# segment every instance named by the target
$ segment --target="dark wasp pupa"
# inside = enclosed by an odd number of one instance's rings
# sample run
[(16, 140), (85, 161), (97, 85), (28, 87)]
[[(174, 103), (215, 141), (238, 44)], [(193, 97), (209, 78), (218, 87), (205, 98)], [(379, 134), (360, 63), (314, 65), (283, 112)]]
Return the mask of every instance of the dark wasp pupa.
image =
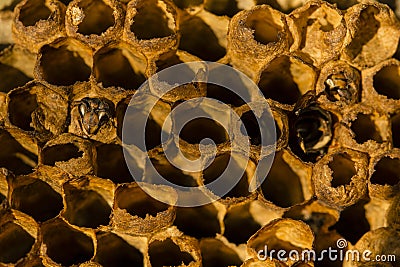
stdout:
[(290, 117), (290, 131), (289, 144), (293, 152), (301, 158), (302, 160), (314, 162), (320, 156), (326, 153), (327, 150), (332, 138), (332, 117), (330, 113), (324, 110), (316, 103), (314, 91), (309, 91), (298, 101)]
[(92, 98), (86, 97), (82, 99), (77, 103), (80, 117), (79, 120), (81, 128), (85, 135), (90, 136), (96, 134), (101, 126), (108, 121), (111, 116), (110, 112), (110, 108), (108, 104), (104, 101), (98, 98)]

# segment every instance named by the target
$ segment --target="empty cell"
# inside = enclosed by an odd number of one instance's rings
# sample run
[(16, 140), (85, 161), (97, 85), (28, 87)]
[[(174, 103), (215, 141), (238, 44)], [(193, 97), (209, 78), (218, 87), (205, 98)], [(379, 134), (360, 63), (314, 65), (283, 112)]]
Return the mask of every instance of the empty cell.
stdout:
[(187, 142), (191, 144), (199, 144), (203, 139), (208, 138), (212, 139), (217, 145), (224, 143), (229, 140), (226, 132), (223, 126), (218, 123), (218, 122), (208, 118), (195, 118), (184, 125), (179, 134), (180, 138)]
[(60, 86), (69, 86), (74, 84), (80, 81), (88, 81), (90, 76), (91, 71), (90, 67), (86, 64), (84, 60), (77, 51), (71, 50), (71, 46), (63, 45), (57, 48), (48, 45), (42, 48), (42, 53), (41, 58), (39, 64), (39, 68), (41, 72), (42, 78), (50, 84)]
[(378, 131), (374, 122), (371, 118), (370, 115), (359, 113), (356, 118), (351, 124), (351, 130), (354, 132), (355, 136), (355, 141), (360, 144), (362, 144), (370, 140), (371, 140), (375, 141), (379, 143), (382, 142), (382, 138)]
[(31, 0), (26, 2), (21, 9), (19, 19), (25, 27), (32, 26), (34, 26), (38, 21), (42, 20), (46, 20), (50, 17), (51, 13), (50, 9), (46, 6), (45, 0)]
[(242, 261), (235, 251), (225, 245), (220, 240), (208, 238), (206, 239), (201, 239), (200, 246), (202, 258), (202, 262), (204, 267), (222, 267), (237, 266), (241, 266), (243, 262)]
[(103, 48), (96, 53), (94, 57), (94, 74), (97, 81), (102, 83), (103, 87), (111, 87), (113, 86), (122, 88), (128, 90), (133, 90), (138, 89), (145, 80), (144, 72), (145, 72), (146, 61), (143, 57), (134, 55), (127, 50), (122, 48)]
[(400, 98), (400, 83), (399, 66), (394, 65), (390, 65), (384, 67), (377, 72), (373, 78), (373, 84), (374, 88), (378, 94), (383, 95), (390, 99), (399, 100)]
[(82, 151), (80, 151), (79, 147), (74, 144), (70, 143), (66, 143), (68, 144), (59, 144), (44, 148), (42, 152), (43, 156), (43, 163), (44, 165), (55, 166), (56, 161), (57, 162), (65, 162), (72, 159), (80, 158), (84, 155)]
[(393, 147), (398, 148), (400, 148), (400, 112), (399, 114), (393, 115), (391, 118), (392, 141)]
[(253, 30), (254, 39), (258, 42), (265, 45), (269, 43), (278, 42), (279, 38), (278, 34), (284, 29), (282, 23), (277, 23), (270, 11), (266, 9), (258, 10), (249, 15), (245, 23), (245, 26)]
[(20, 226), (12, 222), (8, 222), (1, 226), (0, 227), (0, 263), (10, 264), (15, 263), (19, 260), (25, 257), (29, 252), (35, 243), (35, 239)]
[(126, 242), (126, 241), (117, 235), (113, 233), (108, 233), (100, 232), (96, 234), (97, 238), (97, 252), (94, 261), (99, 263), (105, 267), (112, 267), (116, 266), (121, 267), (128, 267), (133, 266), (138, 267), (143, 266), (143, 254), (135, 247)]
[(36, 167), (38, 159), (36, 155), (22, 147), (22, 145), (13, 138), (7, 131), (0, 129), (0, 147), (2, 148), (0, 152), (0, 167), (4, 167), (18, 175), (23, 174), (28, 174), (32, 172), (34, 167)]
[(111, 208), (103, 197), (98, 193), (92, 190), (82, 190), (75, 188), (71, 186), (66, 185), (64, 186), (66, 205), (66, 210), (64, 216), (70, 223), (78, 226), (90, 228), (96, 228), (102, 225), (108, 225), (110, 220)]
[(374, 167), (374, 171), (370, 179), (371, 184), (386, 185), (393, 186), (397, 185), (400, 181), (400, 176), (399, 172), (400, 164), (400, 159), (396, 158), (384, 157), (378, 161)]
[(337, 154), (333, 156), (333, 160), (328, 164), (329, 167), (332, 171), (332, 177), (331, 186), (333, 187), (337, 187), (350, 184), (352, 177), (357, 174), (356, 170), (354, 165), (355, 165), (350, 156), (346, 153), (341, 153), (343, 154)]
[(63, 201), (61, 195), (54, 190), (50, 185), (43, 181), (38, 179), (34, 179), (26, 177), (21, 177), (20, 182), (24, 181), (22, 185), (18, 186), (18, 181), (16, 187), (12, 192), (11, 199), (11, 206), (15, 209), (23, 212), (33, 217), (36, 221), (43, 222), (55, 217), (60, 213), (63, 208)]
[(152, 267), (175, 266), (179, 266), (183, 264), (186, 266), (190, 264), (194, 260), (192, 256), (187, 252), (181, 251), (178, 245), (177, 245), (169, 238), (163, 241), (155, 241), (150, 244), (148, 254), (149, 252), (150, 262)]
[[(7, 93), (13, 89), (22, 86), (28, 82), (32, 80), (33, 79), (29, 77), (24, 73), (20, 70), (12, 66), (0, 63), (0, 78), (1, 82), (0, 87), (0, 92)], [(0, 47), (0, 51), (2, 50)]]
[(218, 218), (218, 212), (216, 208), (212, 204), (208, 204), (203, 206), (197, 207), (177, 207), (176, 214), (176, 218), (174, 223), (178, 228), (180, 230), (186, 234), (197, 238), (210, 237), (214, 237), (221, 232), (220, 226)]
[[(261, 227), (261, 225), (255, 221), (250, 212), (250, 204), (244, 204), (246, 205), (241, 205), (230, 209), (225, 216), (224, 220), (225, 228), (224, 236), (231, 242), (237, 244), (245, 244), (250, 237), (258, 231)], [(242, 227), (245, 225), (247, 227)]]
[[(249, 178), (246, 171), (248, 170), (243, 170), (241, 165), (236, 162), (235, 159), (231, 158), (230, 154), (222, 154), (224, 155), (217, 156), (214, 160), (203, 172), (203, 182), (208, 189), (207, 183), (208, 184), (218, 179), (231, 180), (231, 177), (235, 177), (244, 171), (243, 175), (234, 187), (227, 193), (222, 198), (233, 198), (246, 197), (250, 195), (249, 188)], [(231, 165), (228, 170), (228, 165), (230, 160), (232, 161)]]
[(233, 16), (240, 11), (239, 7), (238, 6), (238, 2), (235, 0), (211, 0), (207, 1), (206, 2), (204, 8), (208, 11), (214, 14), (219, 16), (223, 16), (225, 15), (231, 17)]
[(226, 53), (226, 49), (222, 46), (221, 46), (217, 37), (209, 25), (207, 25), (201, 18), (194, 16), (183, 22), (180, 24), (181, 38), (179, 48), (188, 52), (204, 60), (212, 61), (216, 61), (223, 57)]
[(115, 199), (117, 207), (121, 209), (125, 209), (130, 215), (139, 217), (144, 218), (148, 215), (155, 217), (158, 213), (166, 211), (170, 207), (166, 204), (158, 201), (151, 197), (138, 186), (122, 186), (117, 190)]
[(340, 218), (338, 222), (329, 229), (335, 230), (342, 236), (353, 244), (356, 244), (359, 239), (367, 232), (370, 230), (370, 226), (365, 216), (365, 212), (364, 205), (368, 202), (362, 200), (351, 206), (343, 210), (340, 214)]
[(101, 0), (83, 0), (79, 2), (78, 6), (82, 8), (84, 15), (82, 22), (78, 25), (78, 32), (84, 35), (88, 35), (93, 34), (100, 35), (105, 32), (106, 32), (108, 28), (114, 26), (115, 20), (113, 14), (113, 9)]
[(103, 144), (96, 147), (97, 155), (97, 176), (104, 178), (109, 179), (115, 183), (123, 183), (132, 182), (133, 178), (126, 164), (122, 146), (114, 144)]
[(286, 208), (294, 205), (299, 204), (304, 201), (302, 186), (300, 178), (292, 169), (288, 163), (284, 160), (283, 155), (284, 152), (280, 151), (281, 152), (276, 153), (272, 166), (266, 178), (261, 185), (261, 189), (263, 194), (265, 198), (273, 203), (278, 206)]
[(138, 39), (147, 40), (155, 38), (160, 38), (167, 37), (174, 34), (175, 26), (174, 24), (175, 22), (173, 18), (171, 18), (172, 14), (166, 12), (162, 7), (162, 6), (166, 4), (161, 1), (145, 1), (143, 5), (137, 8), (137, 13), (134, 17), (133, 22), (130, 29), (135, 35)]
[(94, 249), (93, 240), (85, 234), (69, 226), (60, 219), (58, 219), (49, 223), (42, 225), (41, 230), (43, 237), (43, 242), (47, 249), (46, 253), (55, 262), (64, 266), (78, 265), (91, 259), (94, 254)]
[[(169, 161), (164, 159), (161, 161), (155, 159), (151, 159), (151, 163), (156, 171), (160, 175), (165, 179), (170, 182), (177, 185), (187, 187), (197, 187), (197, 184), (194, 178), (190, 175), (184, 173), (179, 169), (170, 163)], [(151, 179), (150, 175), (147, 177)], [(150, 170), (149, 173), (151, 172)]]
[[(295, 69), (301, 67), (298, 63), (292, 62), (289, 57), (285, 56), (281, 56), (270, 63), (267, 68), (263, 70), (258, 85), (265, 98), (274, 100), (280, 103), (285, 104), (294, 104), (298, 101), (302, 94), (301, 90), (302, 86), (296, 82), (299, 72)], [(310, 88), (306, 89), (309, 90)]]
[(37, 99), (35, 94), (33, 94), (28, 91), (18, 91), (10, 94), (9, 96), (10, 100), (8, 106), (8, 111), (10, 122), (14, 125), (26, 131), (33, 131), (34, 129), (31, 124), (32, 124), (32, 114), (38, 107)]
[[(281, 135), (281, 131), (276, 121), (274, 121), (274, 125), (269, 125), (265, 123), (270, 122), (270, 115), (266, 112), (262, 114), (260, 118), (257, 118), (251, 110), (242, 114), (240, 118), (242, 122), (241, 133), (248, 136), (250, 140), (250, 144), (256, 146), (262, 145), (266, 146), (267, 145), (271, 145), (271, 143), (266, 143), (266, 141), (273, 142), (276, 140), (278, 140)], [(273, 131), (275, 130), (275, 140), (271, 140), (274, 134)], [(261, 135), (261, 130), (263, 135)], [(264, 140), (264, 143), (261, 142)]]

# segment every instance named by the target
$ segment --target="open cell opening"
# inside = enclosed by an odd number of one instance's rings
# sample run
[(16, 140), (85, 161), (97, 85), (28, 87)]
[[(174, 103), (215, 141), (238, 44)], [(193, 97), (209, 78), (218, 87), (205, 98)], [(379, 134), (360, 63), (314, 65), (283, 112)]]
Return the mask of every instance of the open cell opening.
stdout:
[(28, 174), (32, 172), (34, 167), (36, 167), (38, 160), (36, 155), (23, 148), (21, 144), (16, 141), (9, 133), (5, 131), (0, 129), (0, 145), (1, 149), (0, 154), (0, 167), (4, 167), (11, 171), (15, 174), (19, 175)]
[(172, 14), (168, 14), (161, 8), (160, 1), (149, 1), (137, 9), (137, 13), (133, 19), (134, 21), (131, 27), (131, 32), (133, 32), (138, 39), (142, 39), (147, 40), (155, 38), (160, 38), (167, 37), (174, 34), (175, 29)]
[(97, 81), (102, 83), (103, 87), (111, 87), (113, 86), (122, 88), (128, 90), (133, 90), (138, 89), (145, 80), (144, 74), (146, 63), (144, 58), (136, 57), (124, 49), (116, 48), (110, 49), (106, 48), (104, 51), (100, 50), (94, 57), (94, 74)]
[(97, 155), (97, 176), (104, 178), (109, 179), (115, 183), (125, 183), (132, 182), (133, 179), (127, 166), (123, 152), (123, 148), (119, 145), (113, 144), (104, 144), (96, 147)]
[(65, 186), (66, 211), (63, 216), (72, 224), (82, 227), (92, 228), (96, 228), (101, 225), (108, 225), (109, 223), (111, 212), (111, 208), (103, 197), (98, 193), (92, 190), (80, 190), (69, 186)]
[(276, 153), (273, 163), (269, 172), (266, 178), (261, 185), (261, 189), (264, 197), (276, 205), (284, 208), (299, 204), (304, 201), (304, 197), (300, 178), (292, 169), (288, 163), (284, 160), (282, 151)]
[(282, 23), (277, 23), (277, 19), (273, 17), (274, 15), (268, 10), (264, 9), (262, 10), (258, 10), (249, 15), (245, 23), (245, 26), (253, 30), (254, 39), (258, 42), (265, 45), (271, 43), (278, 42), (279, 38), (278, 34), (282, 31), (283, 27)]
[[(203, 181), (206, 187), (209, 187), (206, 185), (218, 179), (222, 179), (228, 181), (235, 177), (239, 174), (243, 172), (242, 168), (233, 158), (231, 159), (230, 154), (224, 154), (215, 158), (213, 162), (203, 171)], [(234, 198), (245, 197), (250, 195), (249, 188), (248, 175), (246, 170), (236, 185), (227, 193), (222, 198)], [(228, 168), (229, 160), (232, 160), (232, 165)]]
[(373, 84), (374, 88), (377, 92), (377, 93), (385, 96), (391, 99), (400, 100), (400, 81), (399, 66), (391, 65), (393, 66), (388, 66), (384, 67), (376, 73), (373, 79)]
[(117, 235), (112, 233), (101, 233), (97, 233), (97, 252), (94, 261), (99, 263), (105, 267), (112, 267), (116, 266), (123, 267), (128, 267), (133, 266), (138, 267), (143, 266), (143, 254), (135, 247), (131, 245)]
[(365, 213), (364, 205), (366, 204), (366, 201), (359, 201), (359, 202), (343, 210), (340, 214), (340, 218), (338, 222), (329, 229), (335, 230), (342, 236), (353, 244), (356, 244), (359, 239), (367, 232), (370, 230), (370, 226), (366, 218)]
[[(179, 66), (180, 76), (170, 74), (172, 73), (167, 71), (163, 73), (162, 70), (173, 66), (179, 64), (184, 63), (179, 57), (178, 55), (174, 54), (175, 55), (162, 56), (155, 62), (157, 70), (158, 80), (166, 82), (172, 85), (176, 84), (177, 83), (181, 83), (182, 78), (180, 77), (191, 77), (195, 78), (195, 74), (193, 70), (186, 65)], [(171, 92), (173, 92), (174, 89), (173, 88)]]
[(399, 171), (400, 165), (400, 159), (396, 158), (384, 157), (378, 161), (374, 167), (374, 171), (370, 179), (370, 180), (372, 184), (385, 185), (393, 186), (397, 185), (400, 181), (400, 175)]
[[(11, 199), (11, 206), (15, 209), (23, 212), (33, 217), (37, 222), (43, 222), (52, 218), (56, 217), (60, 213), (63, 208), (63, 201), (61, 195), (55, 191), (50, 185), (43, 181), (36, 179), (23, 178), (25, 179), (24, 185), (19, 186), (15, 188), (12, 192)], [(28, 183), (28, 179), (30, 182)]]
[(337, 187), (350, 184), (352, 177), (357, 174), (355, 167), (355, 165), (350, 156), (346, 153), (340, 153), (342, 154), (337, 154), (333, 156), (333, 160), (328, 164), (329, 167), (332, 171), (332, 177), (331, 186), (333, 187)]
[(374, 122), (371, 118), (370, 115), (359, 113), (357, 116), (356, 120), (354, 120), (351, 124), (351, 129), (355, 135), (355, 141), (360, 144), (362, 144), (368, 141), (368, 140), (372, 140), (378, 142), (378, 143), (382, 142), (382, 138), (378, 131)]
[[(135, 131), (135, 135), (125, 134), (123, 140), (125, 144), (131, 145), (135, 145), (143, 151), (147, 151), (161, 145), (161, 135), (162, 129), (158, 122), (154, 119), (152, 115), (146, 116), (141, 109), (135, 109), (132, 107), (129, 108), (129, 112), (126, 113), (128, 106), (126, 103), (122, 102), (118, 104), (116, 112), (117, 116), (117, 134), (122, 140), (122, 132), (125, 115), (127, 116), (126, 121), (130, 122), (127, 127), (133, 127), (136, 125), (145, 125), (145, 134), (141, 131)], [(145, 139), (145, 149), (141, 143)]]
[[(261, 228), (260, 224), (256, 222), (250, 213), (250, 204), (246, 204), (244, 205), (238, 206), (230, 209), (225, 216), (224, 221), (225, 229), (224, 236), (231, 242), (237, 244), (245, 244), (250, 237), (254, 234)], [(244, 224), (247, 227), (243, 227)]]
[(178, 245), (177, 245), (169, 238), (163, 241), (155, 241), (150, 244), (148, 253), (149, 253), (150, 262), (152, 267), (175, 266), (181, 266), (183, 263), (186, 267), (189, 264), (194, 261), (193, 257), (187, 252), (181, 251)]
[(222, 267), (237, 266), (241, 266), (243, 262), (235, 251), (225, 245), (222, 241), (215, 239), (208, 238), (201, 240), (200, 245), (201, 252), (202, 258), (202, 266), (207, 267)]
[(225, 16), (232, 17), (242, 9), (239, 9), (238, 4), (236, 0), (212, 0), (210, 1), (206, 1), (204, 8), (208, 11), (216, 15), (221, 16)]
[(218, 212), (216, 208), (210, 204), (205, 205), (197, 207), (177, 207), (176, 212), (176, 218), (174, 224), (183, 232), (187, 235), (200, 239), (206, 237), (214, 237), (221, 232), (220, 226), (218, 218)]
[(298, 101), (302, 94), (298, 84), (296, 82), (299, 73), (295, 67), (297, 65), (292, 64), (289, 57), (283, 56), (273, 60), (269, 65), (262, 73), (258, 85), (265, 98), (271, 99), (283, 104), (294, 104)]
[(79, 2), (79, 6), (83, 9), (84, 16), (82, 21), (78, 27), (78, 32), (84, 35), (88, 35), (93, 34), (100, 35), (105, 32), (106, 32), (108, 28), (112, 27), (114, 25), (115, 21), (113, 14), (113, 9), (101, 0), (88, 0)]
[(10, 96), (10, 101), (8, 107), (8, 111), (10, 122), (14, 125), (26, 131), (32, 131), (35, 129), (31, 126), (32, 120), (32, 114), (38, 107), (37, 99), (35, 94), (31, 94), (30, 92), (26, 91), (21, 91), (17, 92), (13, 92)]
[(116, 203), (119, 208), (124, 209), (133, 216), (137, 216), (143, 218), (145, 218), (147, 214), (154, 217), (159, 213), (165, 211), (170, 207), (166, 204), (158, 201), (151, 197), (138, 186), (130, 187), (124, 186), (117, 190), (116, 197)]
[(203, 139), (208, 138), (212, 139), (216, 144), (220, 144), (224, 143), (229, 140), (226, 132), (223, 126), (216, 121), (208, 118), (195, 118), (184, 125), (179, 134), (180, 138), (187, 142), (191, 144), (199, 144)]
[(179, 49), (186, 51), (204, 60), (211, 61), (216, 61), (220, 59), (225, 56), (226, 50), (219, 42), (217, 37), (209, 25), (207, 25), (201, 18), (194, 16), (189, 19), (181, 23), (180, 27), (181, 37), (179, 47)]
[(34, 26), (38, 21), (42, 20), (46, 20), (50, 17), (51, 13), (51, 10), (46, 6), (45, 1), (46, 0), (31, 0), (24, 4), (20, 11), (20, 14), (19, 19), (25, 27), (32, 26)]
[(398, 148), (400, 148), (400, 113), (391, 117), (391, 121), (392, 139), (393, 147)]
[[(0, 87), (0, 92), (7, 93), (13, 89), (22, 86), (28, 82), (32, 80), (32, 78), (27, 76), (27, 75), (20, 70), (11, 66), (4, 64), (0, 63), (0, 78), (1, 82)], [(0, 50), (1, 52), (1, 47)]]
[(79, 81), (88, 81), (91, 73), (91, 69), (85, 62), (83, 58), (75, 51), (70, 50), (68, 46), (64, 45), (58, 48), (47, 46), (42, 49), (42, 53), (39, 67), (43, 76), (42, 78), (49, 83), (53, 85), (62, 86), (69, 86), (74, 84)]
[(61, 220), (57, 220), (49, 224), (42, 226), (43, 242), (47, 248), (47, 255), (55, 262), (64, 266), (78, 265), (79, 264), (90, 260), (94, 254), (94, 247), (92, 239), (85, 234), (68, 226), (66, 223)]
[(21, 226), (16, 224), (12, 222), (8, 222), (1, 226), (0, 227), (0, 262), (7, 264), (15, 263), (26, 256), (32, 248), (35, 242), (35, 238), (26, 232)]
[(192, 176), (186, 174), (176, 167), (171, 164), (168, 160), (164, 160), (160, 161), (153, 159), (151, 159), (151, 163), (156, 171), (165, 179), (170, 182), (177, 185), (187, 187), (196, 187), (198, 186), (195, 180)]
[(221, 86), (214, 84), (207, 84), (207, 96), (208, 98), (212, 98), (220, 101), (226, 104), (233, 105), (231, 106), (237, 107), (241, 106), (245, 104), (245, 101), (239, 96), (230, 90), (222, 86)]
[(42, 152), (43, 154), (43, 163), (44, 165), (55, 166), (56, 161), (57, 162), (65, 162), (70, 160), (73, 159), (81, 158), (83, 156), (83, 152), (75, 145), (71, 143), (67, 143), (69, 144), (59, 144), (44, 148)]
[[(250, 140), (250, 144), (257, 146), (262, 144), (262, 140), (261, 131), (262, 130), (263, 137), (265, 141), (263, 145), (270, 145), (274, 143), (281, 135), (281, 131), (276, 121), (274, 121), (274, 125), (275, 129), (272, 129), (274, 127), (265, 123), (269, 122), (269, 117), (268, 113), (264, 113), (261, 117), (257, 119), (257, 118), (251, 110), (242, 114), (241, 118), (240, 118), (242, 122), (241, 133), (248, 136)], [(271, 138), (274, 136), (273, 132), (275, 130), (275, 134), (275, 138)], [(265, 143), (266, 140), (269, 143)]]
[(348, 53), (352, 59), (356, 58), (358, 54), (362, 52), (363, 47), (368, 44), (368, 42), (372, 40), (377, 33), (381, 25), (379, 21), (374, 17), (379, 14), (380, 11), (375, 7), (369, 6), (363, 10), (362, 10), (357, 21), (357, 28), (354, 36), (351, 42), (347, 48)]

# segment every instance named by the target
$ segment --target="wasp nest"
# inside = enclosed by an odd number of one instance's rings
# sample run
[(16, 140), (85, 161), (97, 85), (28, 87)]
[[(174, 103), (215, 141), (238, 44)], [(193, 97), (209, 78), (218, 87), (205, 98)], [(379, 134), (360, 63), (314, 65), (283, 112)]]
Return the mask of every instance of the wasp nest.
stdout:
[[(397, 50), (400, 34), (400, 25), (393, 10), (400, 10), (394, 1), (373, 2), (357, 1), (213, 0), (1, 0), (0, 8), (0, 266), (219, 266), (400, 266), (400, 63)], [(270, 171), (255, 192), (248, 190), (258, 162), (272, 156), (263, 152), (257, 119), (263, 121), (264, 113), (253, 113), (248, 103), (224, 87), (200, 82), (187, 83), (160, 97), (156, 86), (150, 86), (150, 97), (157, 100), (148, 117), (143, 111), (149, 104), (145, 98), (135, 103), (129, 119), (139, 124), (147, 120), (145, 133), (137, 133), (145, 142), (145, 149), (140, 149), (133, 139), (122, 138), (124, 116), (132, 97), (143, 82), (154, 74), (173, 65), (204, 60), (229, 65), (244, 73), (258, 85), (274, 117), (276, 132), (276, 150)], [(250, 142), (250, 157), (231, 152), (226, 132), (220, 124), (210, 119), (198, 118), (188, 123), (179, 134), (180, 149), (187, 157), (197, 158), (202, 139), (211, 138), (217, 146), (216, 157), (204, 170), (193, 172), (181, 170), (170, 162), (162, 148), (161, 131), (170, 114), (181, 103), (197, 97), (210, 97), (223, 102), (239, 116), (247, 130), (245, 138)], [(229, 162), (233, 162), (235, 170), (244, 167), (243, 176), (232, 190), (219, 200), (197, 207), (177, 207), (178, 196), (174, 189), (154, 182), (154, 170), (172, 183), (188, 187), (207, 186), (223, 173)], [(279, 260), (275, 254), (262, 261), (258, 252), (263, 249), (303, 252), (312, 249), (319, 253), (328, 248), (335, 248), (340, 237), (348, 241), (346, 249), (371, 250), (371, 255), (396, 255), (397, 261), (377, 263), (360, 261), (300, 260)], [(216, 120), (232, 120), (224, 110), (209, 111), (203, 113), (212, 113)], [(125, 150), (133, 151), (131, 161), (137, 162), (135, 170), (128, 170)], [(208, 75), (188, 68), (193, 77)], [(239, 83), (238, 77), (220, 77)], [(163, 201), (152, 198), (147, 192), (158, 195)], [(143, 153), (148, 154), (150, 161), (142, 161)], [(134, 183), (132, 173), (141, 179)]]

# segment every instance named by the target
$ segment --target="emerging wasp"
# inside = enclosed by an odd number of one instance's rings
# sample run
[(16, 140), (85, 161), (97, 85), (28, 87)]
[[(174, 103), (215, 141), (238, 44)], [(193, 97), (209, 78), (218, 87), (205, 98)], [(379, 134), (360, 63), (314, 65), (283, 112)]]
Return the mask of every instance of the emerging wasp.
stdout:
[(90, 136), (96, 134), (101, 126), (109, 120), (110, 116), (110, 107), (106, 102), (102, 100), (97, 98), (93, 98), (85, 97), (78, 102), (78, 109), (80, 117), (80, 124), (81, 128), (85, 135)]

